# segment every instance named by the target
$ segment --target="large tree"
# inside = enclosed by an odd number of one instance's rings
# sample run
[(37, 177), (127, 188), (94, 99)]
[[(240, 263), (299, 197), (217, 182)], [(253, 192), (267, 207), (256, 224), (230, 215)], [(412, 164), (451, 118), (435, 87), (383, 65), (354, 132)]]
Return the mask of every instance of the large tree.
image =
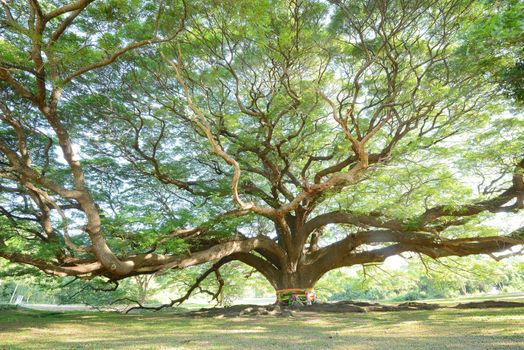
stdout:
[[(328, 271), (345, 266), (382, 262), (389, 256), (410, 252), (435, 258), (479, 254), (511, 253), (524, 242), (521, 210), (524, 206), (523, 115), (505, 113), (508, 104), (488, 69), (481, 71), (478, 64), (489, 51), (471, 55), (467, 32), (479, 18), (497, 10), (477, 1), (449, 0), (269, 1), (195, 1), (190, 4), (167, 1), (31, 1), (23, 2), (1, 1), (0, 24), (0, 138), (0, 256), (13, 262), (32, 265), (50, 274), (88, 278), (103, 276), (115, 281), (131, 276), (213, 262), (205, 277), (230, 261), (239, 260), (263, 274), (274, 288), (311, 288)], [(496, 214), (518, 225), (508, 232), (488, 225)]]

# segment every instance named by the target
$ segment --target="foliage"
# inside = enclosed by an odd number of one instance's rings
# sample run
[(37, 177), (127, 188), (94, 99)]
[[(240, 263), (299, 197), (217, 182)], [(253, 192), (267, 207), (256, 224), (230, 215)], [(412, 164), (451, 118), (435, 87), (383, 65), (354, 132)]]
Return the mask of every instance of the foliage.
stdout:
[[(342, 267), (383, 262), (387, 257), (409, 252), (433, 258), (501, 253), (524, 243), (522, 220), (524, 177), (524, 124), (518, 103), (522, 93), (522, 39), (523, 7), (521, 1), (418, 0), (410, 1), (341, 0), (245, 1), (122, 0), (96, 1), (35, 0), (27, 2), (1, 2), (0, 24), (0, 258), (64, 278), (67, 287), (59, 299), (71, 294), (80, 302), (110, 301), (94, 292), (106, 282), (123, 284), (112, 296), (148, 299), (149, 275), (180, 269), (164, 279), (181, 290), (211, 268), (219, 283), (222, 276), (230, 281), (223, 293), (240, 296), (241, 275), (255, 268), (275, 289), (313, 287), (326, 272)], [(407, 295), (418, 287), (420, 296), (451, 293), (440, 285), (477, 289), (443, 275), (400, 282), (401, 274), (395, 272), (368, 296), (374, 298)], [(327, 280), (340, 278), (335, 273), (326, 280), (327, 294), (344, 293)], [(211, 277), (201, 280), (203, 291), (216, 286)]]
[[(483, 18), (473, 23), (467, 33), (465, 46), (468, 54), (473, 55), (478, 58), (483, 57), (474, 68), (489, 72), (500, 85), (503, 92), (518, 102), (522, 103), (524, 97), (523, 92), (523, 86), (524, 78), (522, 64), (524, 49), (524, 37), (523, 33), (524, 23), (524, 4), (520, 1), (495, 1), (489, 3), (489, 7), (483, 8)], [(491, 56), (484, 56), (482, 52), (491, 52)]]

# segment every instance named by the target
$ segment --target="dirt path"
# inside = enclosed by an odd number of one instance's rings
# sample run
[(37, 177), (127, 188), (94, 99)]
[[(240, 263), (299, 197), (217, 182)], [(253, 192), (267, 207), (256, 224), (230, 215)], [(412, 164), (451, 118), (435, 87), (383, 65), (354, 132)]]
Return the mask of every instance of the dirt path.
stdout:
[(98, 311), (94, 308), (83, 304), (59, 305), (49, 304), (21, 304), (18, 306), (25, 308), (36, 310), (49, 311)]

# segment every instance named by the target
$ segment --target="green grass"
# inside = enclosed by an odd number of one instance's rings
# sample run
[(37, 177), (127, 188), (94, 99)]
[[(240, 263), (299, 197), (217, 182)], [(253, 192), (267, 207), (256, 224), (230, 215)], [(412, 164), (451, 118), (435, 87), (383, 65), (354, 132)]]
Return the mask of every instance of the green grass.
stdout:
[(508, 309), (466, 310), (447, 309), (424, 311), (354, 314), (303, 314), (297, 317), (287, 318), (268, 316), (253, 318), (191, 318), (173, 314), (157, 314), (125, 315), (114, 313), (76, 312), (59, 313), (21, 309), (0, 311), (0, 349), (212, 349), (352, 349), (356, 350), (377, 349), (476, 349), (524, 349), (524, 308)]

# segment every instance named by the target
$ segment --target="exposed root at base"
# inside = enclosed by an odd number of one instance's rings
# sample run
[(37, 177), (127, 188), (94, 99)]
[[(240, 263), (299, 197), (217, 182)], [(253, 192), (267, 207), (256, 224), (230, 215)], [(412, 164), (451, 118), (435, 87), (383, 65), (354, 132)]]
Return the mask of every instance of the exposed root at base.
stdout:
[(472, 308), (476, 309), (481, 308), (497, 308), (524, 307), (524, 303), (520, 302), (498, 301), (487, 300), (489, 301), (463, 303), (455, 306), (446, 306), (421, 302), (406, 302), (394, 305), (387, 305), (376, 303), (349, 301), (343, 301), (331, 303), (320, 303), (308, 306), (291, 306), (269, 305), (236, 305), (228, 307), (218, 308), (203, 308), (199, 310), (183, 313), (182, 315), (193, 317), (214, 317), (218, 318), (239, 317), (273, 316), (280, 317), (292, 317), (310, 314), (311, 313), (355, 313), (378, 312), (403, 311), (432, 310), (442, 308), (450, 308), (465, 309)]

